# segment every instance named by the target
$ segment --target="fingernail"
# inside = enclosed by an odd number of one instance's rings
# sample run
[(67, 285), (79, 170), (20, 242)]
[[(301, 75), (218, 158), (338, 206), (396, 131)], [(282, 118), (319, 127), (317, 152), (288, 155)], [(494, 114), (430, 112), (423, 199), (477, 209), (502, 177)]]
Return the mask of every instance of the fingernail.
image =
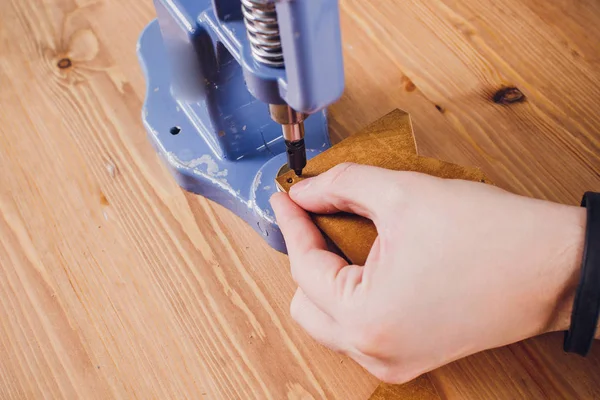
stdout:
[(290, 194), (297, 194), (301, 191), (305, 190), (310, 186), (312, 182), (312, 178), (306, 178), (292, 186), (290, 190)]

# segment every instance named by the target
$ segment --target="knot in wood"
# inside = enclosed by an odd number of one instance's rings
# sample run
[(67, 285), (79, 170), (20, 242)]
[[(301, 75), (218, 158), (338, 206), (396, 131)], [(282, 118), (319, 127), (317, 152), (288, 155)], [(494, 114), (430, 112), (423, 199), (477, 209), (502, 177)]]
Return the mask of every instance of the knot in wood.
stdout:
[(495, 93), (493, 97), (493, 101), (497, 104), (507, 105), (521, 102), (525, 101), (525, 96), (518, 88), (514, 87), (504, 87), (499, 90)]
[(71, 67), (72, 65), (72, 63), (70, 59), (68, 58), (63, 58), (58, 61), (57, 66), (60, 69), (66, 69)]

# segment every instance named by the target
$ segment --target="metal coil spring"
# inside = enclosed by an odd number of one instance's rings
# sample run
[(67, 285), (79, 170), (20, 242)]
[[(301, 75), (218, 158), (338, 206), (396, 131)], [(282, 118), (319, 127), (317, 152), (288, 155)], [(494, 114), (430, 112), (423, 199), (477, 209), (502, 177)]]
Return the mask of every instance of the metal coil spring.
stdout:
[(276, 11), (274, 2), (268, 2), (268, 0), (241, 0), (243, 14), (249, 40), (251, 45), (251, 49), (254, 59), (259, 62), (272, 67), (284, 67), (283, 54)]

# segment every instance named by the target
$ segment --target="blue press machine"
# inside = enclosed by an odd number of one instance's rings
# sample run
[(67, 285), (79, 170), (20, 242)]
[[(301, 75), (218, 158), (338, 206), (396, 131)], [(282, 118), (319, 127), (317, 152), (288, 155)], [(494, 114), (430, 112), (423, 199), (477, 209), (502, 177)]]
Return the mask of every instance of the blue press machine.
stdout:
[(150, 23), (141, 34), (137, 50), (147, 80), (147, 93), (142, 113), (144, 123), (153, 144), (183, 188), (206, 197), (223, 205), (244, 219), (275, 249), (285, 252), (285, 244), (267, 199), (277, 190), (273, 179), (287, 162), (286, 142), (282, 135), (282, 125), (272, 119), (272, 109), (288, 110), (304, 119), (306, 152), (308, 158), (330, 147), (325, 108), (342, 96), (344, 82), (338, 0), (154, 0), (158, 18)]

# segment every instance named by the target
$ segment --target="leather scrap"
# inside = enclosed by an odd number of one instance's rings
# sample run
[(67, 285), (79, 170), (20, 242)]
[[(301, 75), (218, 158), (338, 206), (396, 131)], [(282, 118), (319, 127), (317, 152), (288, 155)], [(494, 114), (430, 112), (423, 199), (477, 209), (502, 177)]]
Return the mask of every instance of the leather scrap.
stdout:
[[(343, 162), (350, 162), (401, 171), (416, 171), (443, 178), (468, 180), (491, 183), (479, 168), (466, 167), (430, 158), (418, 156), (417, 149), (410, 116), (406, 112), (396, 109), (333, 147), (309, 160), (302, 177), (297, 177), (293, 171), (283, 174), (276, 179), (277, 186), (286, 193), (295, 184), (307, 178), (316, 176)], [(346, 213), (329, 215), (311, 215), (314, 222), (351, 262), (358, 265), (363, 265), (377, 236), (377, 231), (372, 221), (360, 216)], [(423, 375), (404, 385), (390, 385), (381, 383), (369, 400), (432, 400), (440, 398), (428, 375)]]
[[(418, 156), (411, 122), (408, 114), (400, 110), (394, 110), (358, 133), (342, 141), (326, 151), (316, 156), (308, 162), (302, 177), (297, 177), (293, 171), (284, 174), (276, 179), (277, 185), (286, 193), (295, 184), (307, 178), (316, 176), (343, 162), (349, 162), (380, 167), (400, 171), (416, 171), (443, 178), (461, 179), (484, 182), (489, 182), (480, 169), (472, 167), (466, 167), (430, 158)], [(342, 213), (331, 215), (311, 215), (315, 223), (353, 264), (364, 265), (370, 250), (377, 236), (376, 228), (370, 220), (356, 215)]]
[(403, 385), (392, 385), (383, 383), (379, 385), (369, 399), (370, 400), (422, 400), (426, 400), (441, 399), (431, 381), (427, 375), (422, 375), (417, 378)]

